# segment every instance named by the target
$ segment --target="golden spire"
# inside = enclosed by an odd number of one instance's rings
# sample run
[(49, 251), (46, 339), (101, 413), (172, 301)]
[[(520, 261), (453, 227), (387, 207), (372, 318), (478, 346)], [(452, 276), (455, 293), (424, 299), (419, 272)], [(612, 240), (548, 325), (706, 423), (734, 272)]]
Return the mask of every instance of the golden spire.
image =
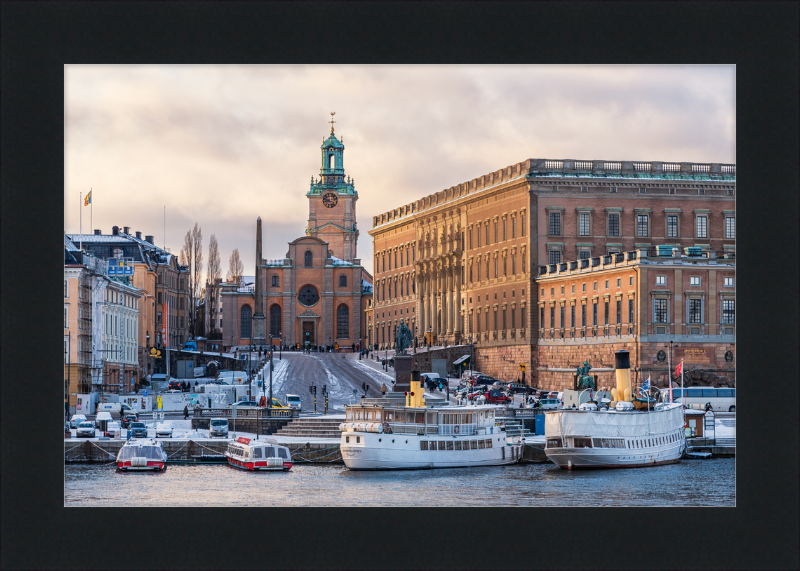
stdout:
[(332, 118), (330, 124), (331, 122), (331, 133), (334, 133), (334, 129), (333, 125), (335, 122), (333, 119), (334, 114), (335, 116), (335, 112), (331, 112), (331, 116)]

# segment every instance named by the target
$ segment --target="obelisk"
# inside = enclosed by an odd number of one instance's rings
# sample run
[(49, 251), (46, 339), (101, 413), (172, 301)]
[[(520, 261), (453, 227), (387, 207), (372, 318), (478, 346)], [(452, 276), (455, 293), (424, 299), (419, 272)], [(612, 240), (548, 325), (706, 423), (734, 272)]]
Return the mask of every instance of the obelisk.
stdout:
[(267, 343), (266, 338), (266, 321), (263, 309), (263, 300), (262, 263), (262, 234), (261, 217), (257, 219), (256, 248), (255, 279), (253, 326), (253, 343), (256, 345), (264, 345)]

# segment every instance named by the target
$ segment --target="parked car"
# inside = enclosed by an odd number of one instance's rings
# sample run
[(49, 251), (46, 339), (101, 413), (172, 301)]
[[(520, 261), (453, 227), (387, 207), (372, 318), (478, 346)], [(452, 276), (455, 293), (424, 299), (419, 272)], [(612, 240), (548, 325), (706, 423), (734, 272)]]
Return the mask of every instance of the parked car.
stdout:
[(173, 434), (173, 427), (165, 423), (158, 423), (156, 430), (156, 437), (167, 437), (172, 438)]
[(483, 391), (476, 392), (471, 394), (470, 397), (474, 399), (483, 396), (485, 399), (486, 404), (505, 404), (511, 402), (512, 399), (502, 393), (502, 391), (495, 389), (487, 391), (483, 392)]
[(532, 387), (525, 385), (517, 383), (512, 383), (508, 385), (508, 390), (513, 394), (523, 394), (528, 395), (535, 394), (537, 390)]
[(73, 429), (77, 429), (78, 425), (82, 422), (87, 420), (85, 415), (81, 414), (73, 414), (69, 422), (69, 428)]
[(168, 390), (175, 390), (178, 392), (182, 392), (183, 387), (182, 386), (180, 381), (172, 380), (171, 379), (168, 386)]
[(146, 425), (142, 422), (131, 422), (130, 426), (130, 430), (133, 437), (137, 437), (146, 438), (147, 436), (147, 430)]
[(485, 385), (489, 386), (497, 382), (497, 380), (487, 375), (479, 375), (474, 379), (475, 385)]
[(77, 427), (77, 431), (76, 435), (79, 437), (95, 437), (95, 426), (94, 422), (90, 421), (84, 421), (79, 423)]
[(447, 381), (435, 373), (424, 373), (420, 375), (420, 379), (429, 390), (437, 390), (440, 383), (444, 389), (447, 383)]
[(106, 425), (106, 429), (104, 432), (104, 436), (111, 438), (115, 436), (117, 432), (121, 437), (121, 427), (119, 422), (115, 421), (109, 421)]
[(122, 418), (121, 423), (122, 428), (130, 428), (130, 426), (131, 422), (135, 422), (138, 421), (138, 416), (135, 414), (130, 414), (126, 415)]
[(214, 436), (224, 437), (228, 436), (228, 419), (213, 418), (210, 420), (209, 433), (209, 437), (213, 438)]
[(240, 406), (259, 406), (257, 402), (255, 401), (240, 401), (238, 402), (234, 403), (231, 405), (235, 407)]
[(547, 398), (538, 400), (538, 407), (542, 409), (558, 409), (562, 407), (558, 399), (552, 398)]

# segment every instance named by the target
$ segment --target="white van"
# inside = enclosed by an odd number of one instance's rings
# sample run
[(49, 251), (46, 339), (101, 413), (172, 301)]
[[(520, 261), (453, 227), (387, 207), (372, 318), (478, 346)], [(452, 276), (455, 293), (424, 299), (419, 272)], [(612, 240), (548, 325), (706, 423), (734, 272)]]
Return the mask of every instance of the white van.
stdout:
[(292, 409), (301, 410), (301, 396), (292, 394), (287, 394), (286, 396), (287, 402), (287, 406)]
[(105, 412), (110, 413), (113, 418), (119, 418), (126, 414), (134, 414), (133, 409), (129, 405), (122, 403), (99, 403), (97, 411), (98, 413)]

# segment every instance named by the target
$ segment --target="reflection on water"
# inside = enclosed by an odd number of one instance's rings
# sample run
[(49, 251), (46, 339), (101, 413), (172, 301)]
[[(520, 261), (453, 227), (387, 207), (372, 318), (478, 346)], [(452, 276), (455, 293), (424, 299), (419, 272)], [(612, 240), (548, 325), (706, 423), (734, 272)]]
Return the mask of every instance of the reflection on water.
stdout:
[[(291, 472), (249, 473), (222, 465), (170, 465), (165, 473), (120, 473), (111, 465), (67, 465), (65, 469), (65, 506), (72, 506), (341, 506), (728, 506), (735, 507), (735, 458), (693, 460), (652, 468), (584, 471), (559, 469), (553, 464), (527, 464), (510, 466), (411, 471), (353, 472), (341, 466), (295, 465)], [(485, 492), (488, 488), (495, 491), (489, 497)]]

